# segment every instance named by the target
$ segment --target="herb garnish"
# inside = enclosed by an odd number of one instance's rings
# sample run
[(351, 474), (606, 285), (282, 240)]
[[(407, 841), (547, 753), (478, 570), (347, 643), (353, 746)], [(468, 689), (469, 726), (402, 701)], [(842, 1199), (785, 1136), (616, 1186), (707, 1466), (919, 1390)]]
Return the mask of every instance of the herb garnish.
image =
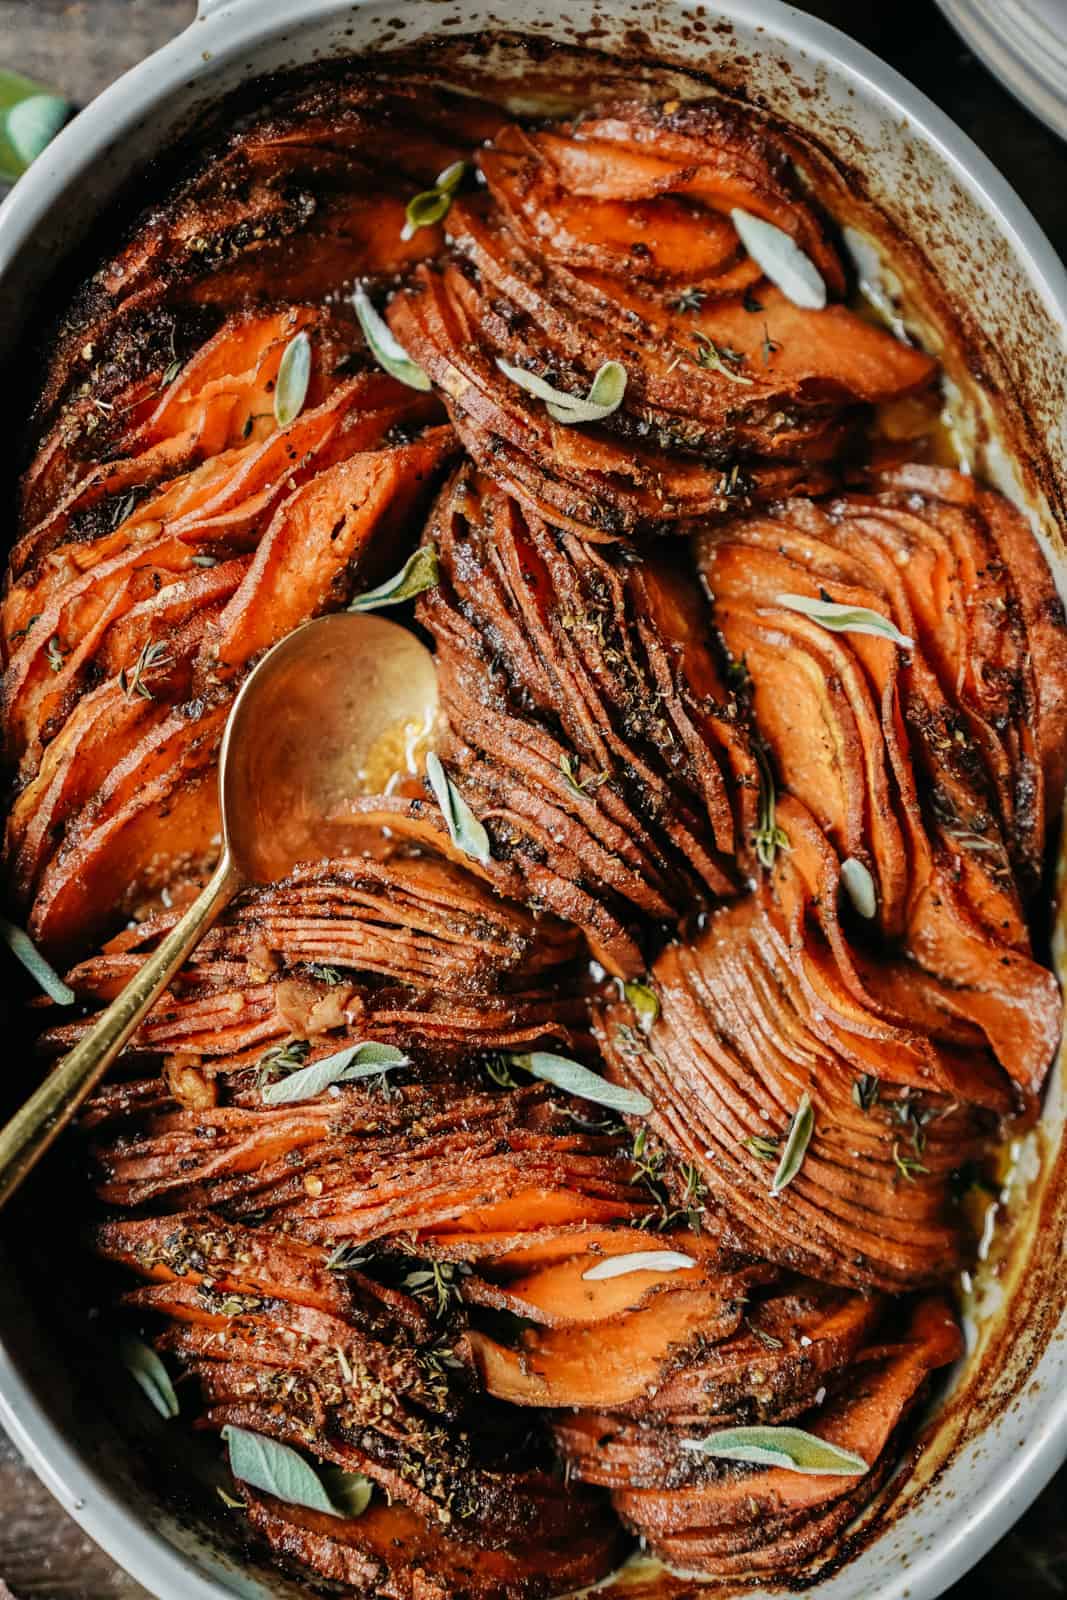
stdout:
[(667, 308), (685, 313), (694, 313), (700, 311), (707, 297), (707, 292), (696, 287), (687, 287), (672, 299), (667, 301)]
[(859, 915), (868, 920), (874, 917), (877, 911), (877, 894), (873, 878), (867, 867), (857, 859), (850, 857), (842, 863), (840, 871), (841, 882), (852, 904)]
[(364, 1247), (349, 1240), (340, 1242), (333, 1250), (325, 1263), (327, 1270), (343, 1274), (355, 1270), (368, 1263), (370, 1257)]
[(865, 1113), (870, 1111), (879, 1101), (880, 1081), (877, 1076), (870, 1074), (863, 1074), (852, 1083), (852, 1098), (857, 1107)]
[(52, 672), (57, 673), (61, 670), (66, 656), (69, 652), (63, 651), (57, 634), (53, 634), (46, 643), (46, 653), (48, 664)]
[(749, 1135), (743, 1142), (743, 1148), (758, 1159), (762, 1161), (770, 1161), (778, 1158), (781, 1146), (780, 1140), (772, 1136), (758, 1135)]
[[(227, 1444), (231, 1471), (236, 1479), (289, 1504), (340, 1517), (356, 1517), (369, 1501), (373, 1486), (360, 1474), (342, 1473), (340, 1480), (330, 1473), (332, 1493), (328, 1492), (323, 1481), (295, 1450), (268, 1437), (228, 1423), (222, 1430), (222, 1438)], [(353, 1508), (362, 1499), (359, 1510)], [(366, 1485), (365, 1497), (361, 1485)]]
[(283, 1046), (275, 1046), (264, 1053), (257, 1065), (256, 1074), (256, 1087), (261, 1089), (278, 1078), (296, 1070), (306, 1062), (311, 1050), (310, 1042), (305, 1039), (293, 1039)]
[(119, 684), (126, 699), (131, 700), (135, 695), (150, 701), (154, 696), (144, 681), (145, 674), (168, 665), (170, 660), (166, 653), (167, 647), (165, 642), (148, 640), (137, 657), (132, 673), (128, 673), (125, 667), (119, 671)]
[(730, 216), (745, 248), (770, 280), (796, 305), (805, 309), (818, 310), (825, 307), (827, 300), (826, 285), (817, 267), (784, 230), (740, 208), (733, 208)]
[(75, 991), (67, 985), (35, 946), (27, 933), (4, 917), (0, 916), (0, 936), (17, 959), (35, 980), (44, 993), (58, 1005), (69, 1006), (76, 1001)]
[(603, 420), (617, 410), (622, 402), (627, 387), (627, 370), (618, 361), (609, 361), (601, 365), (585, 398), (556, 389), (543, 378), (497, 357), (496, 366), (517, 386), (545, 402), (548, 413), (556, 421), (569, 426)]
[(157, 1353), (142, 1340), (125, 1332), (119, 1338), (119, 1351), (123, 1364), (161, 1416), (168, 1421), (178, 1416), (180, 1409), (178, 1398), (167, 1370)]
[(410, 1058), (396, 1047), (372, 1041), (362, 1041), (296, 1070), (264, 1086), (260, 1092), (263, 1103), (272, 1105), (297, 1102), (315, 1098), (334, 1085), (376, 1075), (410, 1064)]
[(289, 343), (283, 353), (278, 371), (273, 403), (274, 417), (280, 429), (288, 426), (300, 413), (305, 403), (310, 380), (312, 356), (311, 342), (307, 330), (301, 330)]
[(487, 865), (492, 858), (489, 836), (445, 771), (436, 752), (430, 751), (426, 760), (426, 775), (444, 817), (451, 840), (459, 849), (482, 865)]
[(430, 542), (419, 547), (408, 559), (402, 568), (390, 578), (375, 588), (357, 596), (348, 606), (349, 611), (358, 613), (367, 612), (405, 602), (438, 585), (439, 579), (439, 564), (436, 546)]
[(444, 1317), (454, 1302), (462, 1302), (461, 1277), (470, 1275), (472, 1269), (464, 1264), (445, 1261), (432, 1261), (427, 1268), (421, 1268), (411, 1272), (402, 1281), (401, 1286), (416, 1297), (436, 1300), (435, 1316)]
[(577, 1097), (603, 1105), (622, 1114), (645, 1116), (652, 1110), (652, 1102), (641, 1092), (616, 1085), (571, 1059), (548, 1052), (533, 1052), (506, 1056), (507, 1065), (520, 1069)]
[(648, 1032), (659, 1017), (661, 1007), (659, 998), (655, 990), (648, 983), (631, 980), (623, 983), (623, 993), (636, 1014), (642, 1030)]
[(900, 632), (891, 620), (874, 610), (791, 593), (781, 593), (774, 596), (774, 603), (807, 616), (829, 631), (870, 635), (888, 639), (904, 649), (914, 649), (914, 640)]
[(776, 791), (774, 779), (767, 756), (759, 745), (753, 745), (759, 778), (759, 807), (757, 827), (754, 837), (754, 844), (757, 860), (761, 866), (768, 870), (773, 868), (778, 849), (786, 850), (790, 848), (788, 836), (776, 821)]
[(432, 387), (430, 378), (418, 364), (412, 360), (396, 339), (385, 320), (374, 308), (365, 290), (361, 287), (354, 292), (353, 305), (369, 348), (376, 361), (386, 372), (407, 386), (427, 393)]
[(780, 1161), (772, 1183), (770, 1193), (772, 1197), (777, 1197), (794, 1179), (801, 1169), (814, 1129), (814, 1113), (808, 1092), (803, 1092), (786, 1137)]
[(764, 325), (764, 336), (761, 342), (761, 350), (764, 367), (768, 365), (772, 355), (781, 349), (781, 343), (771, 338), (766, 322)]
[(916, 1156), (911, 1156), (901, 1153), (898, 1141), (894, 1141), (892, 1151), (894, 1163), (901, 1176), (907, 1181), (912, 1182), (916, 1181), (917, 1176), (928, 1174), (930, 1169)]
[(698, 348), (695, 360), (698, 366), (715, 371), (733, 382), (750, 386), (755, 380), (735, 369), (746, 359), (743, 354), (728, 347), (719, 345), (703, 332), (696, 331), (693, 336)]
[(411, 239), (416, 231), (442, 221), (449, 211), (456, 192), (463, 179), (468, 165), (465, 161), (459, 160), (444, 169), (435, 180), (433, 187), (414, 196), (406, 207), (406, 220), (400, 236), (406, 241)]
[(579, 778), (579, 761), (569, 753), (565, 752), (560, 756), (559, 767), (568, 786), (578, 798), (587, 798), (607, 780), (609, 775), (606, 771), (590, 775), (583, 779)]
[(869, 1470), (868, 1463), (856, 1453), (840, 1447), (802, 1429), (786, 1426), (753, 1426), (718, 1430), (703, 1439), (684, 1439), (679, 1441), (681, 1448), (715, 1458), (739, 1461), (814, 1475), (861, 1476)]
[(684, 1253), (671, 1250), (637, 1252), (607, 1257), (581, 1273), (583, 1281), (602, 1281), (641, 1271), (668, 1272), (691, 1269), (697, 1265), (696, 1259)]

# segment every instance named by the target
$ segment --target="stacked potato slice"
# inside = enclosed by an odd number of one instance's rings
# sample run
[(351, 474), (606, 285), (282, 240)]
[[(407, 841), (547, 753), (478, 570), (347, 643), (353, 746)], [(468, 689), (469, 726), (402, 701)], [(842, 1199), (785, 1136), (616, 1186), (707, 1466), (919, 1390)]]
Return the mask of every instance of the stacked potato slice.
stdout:
[[(782, 142), (722, 103), (619, 104), (562, 122), (519, 126), (485, 103), (412, 77), (333, 68), (280, 89), (266, 114), (253, 100), (88, 281), (52, 341), (3, 603), (3, 725), (13, 791), (3, 846), (9, 893), (47, 953), (68, 966), (78, 1010), (46, 1012), (42, 1052), (68, 1048), (174, 924), (218, 853), (216, 758), (230, 703), (252, 665), (292, 628), (377, 586), (419, 548), (428, 584), (408, 616), (434, 647), (444, 719), (437, 748), (446, 776), (489, 840), (474, 857), (429, 780), (351, 798), (351, 847), (238, 900), (156, 1005), (82, 1118), (99, 1205), (96, 1250), (139, 1277), (124, 1312), (201, 1394), (200, 1426), (229, 1440), (236, 1502), (267, 1547), (335, 1585), (403, 1600), (557, 1595), (604, 1578), (637, 1536), (673, 1565), (730, 1582), (812, 1581), (893, 1471), (905, 1423), (961, 1342), (945, 1289), (968, 1255), (957, 1192), (1008, 1116), (1031, 1112), (1060, 1033), (1060, 996), (1030, 937), (1067, 768), (1067, 631), (1046, 564), (1023, 517), (971, 478), (872, 444), (874, 408), (902, 403), (918, 436), (936, 416), (935, 363), (846, 305), (847, 271)], [(317, 1492), (237, 1469), (234, 1435), (297, 1453)], [(768, 229), (802, 283), (749, 253)], [(308, 371), (294, 406), (283, 374), (297, 354)], [(358, 1500), (330, 1499), (340, 1471)]]

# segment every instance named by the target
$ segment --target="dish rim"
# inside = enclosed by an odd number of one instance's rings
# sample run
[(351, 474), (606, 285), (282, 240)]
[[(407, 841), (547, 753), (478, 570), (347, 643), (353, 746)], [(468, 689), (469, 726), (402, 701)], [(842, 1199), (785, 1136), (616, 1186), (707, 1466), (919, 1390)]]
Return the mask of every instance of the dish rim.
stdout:
[[(118, 137), (131, 132), (165, 95), (210, 78), (224, 54), (251, 52), (286, 27), (377, 6), (376, 0), (199, 0), (198, 17), (172, 40), (119, 78), (69, 124), (0, 205), (0, 281), (45, 221), (59, 191), (94, 167)], [(1022, 199), (979, 147), (919, 89), (865, 46), (832, 25), (778, 0), (724, 0), (715, 8), (723, 21), (765, 27), (781, 45), (827, 62), (851, 79), (869, 102), (906, 121), (914, 134), (931, 146), (955, 178), (995, 218), (1058, 329), (1060, 350), (1067, 356), (1067, 267)], [(18, 1370), (0, 1331), (0, 1422), (36, 1474), (72, 1518), (114, 1560), (160, 1600), (217, 1600), (228, 1594), (266, 1596), (270, 1592), (256, 1580), (203, 1569), (193, 1553), (180, 1551), (111, 1489), (84, 1450), (56, 1425)], [(1059, 1387), (1022, 1448), (1003, 1451), (1007, 1469), (992, 1487), (983, 1487), (945, 1539), (879, 1585), (879, 1600), (932, 1600), (967, 1571), (1003, 1536), (1067, 1458), (1067, 1386)], [(677, 12), (695, 11), (700, 0), (670, 0)]]

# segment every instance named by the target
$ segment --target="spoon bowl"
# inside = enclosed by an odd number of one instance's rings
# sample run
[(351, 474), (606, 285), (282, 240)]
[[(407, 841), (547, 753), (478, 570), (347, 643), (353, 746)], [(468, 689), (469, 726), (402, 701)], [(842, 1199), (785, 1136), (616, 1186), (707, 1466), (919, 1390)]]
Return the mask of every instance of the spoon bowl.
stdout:
[(326, 858), (343, 850), (345, 804), (355, 795), (388, 792), (401, 778), (415, 776), (421, 768), (437, 712), (437, 679), (432, 655), (411, 632), (377, 615), (342, 612), (305, 623), (275, 646), (245, 683), (229, 717), (220, 756), (220, 795), (225, 847), (244, 883), (270, 883), (284, 877), (298, 862)]
[(197, 944), (242, 887), (278, 881), (299, 863), (342, 853), (352, 828), (343, 821), (347, 802), (355, 794), (382, 793), (419, 771), (432, 735), (438, 705), (434, 658), (411, 632), (377, 615), (343, 612), (304, 623), (274, 646), (247, 678), (230, 711), (220, 752), (219, 778), (224, 848), (210, 881), (125, 988), (0, 1132), (0, 1205), (4, 1204), (102, 1077)]

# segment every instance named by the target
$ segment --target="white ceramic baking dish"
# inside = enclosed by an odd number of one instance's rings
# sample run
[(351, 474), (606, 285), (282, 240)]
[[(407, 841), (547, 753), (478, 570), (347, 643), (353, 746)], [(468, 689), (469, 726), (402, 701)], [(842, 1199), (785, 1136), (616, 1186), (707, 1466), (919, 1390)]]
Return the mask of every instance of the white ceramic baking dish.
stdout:
[[(602, 65), (578, 76), (590, 84), (600, 75), (637, 88), (648, 79), (688, 92), (658, 61), (694, 70), (809, 135), (798, 159), (844, 220), (863, 232), (866, 272), (875, 274), (872, 240), (890, 255), (915, 319), (936, 345), (954, 306), (957, 340), (946, 348), (965, 438), (981, 445), (982, 467), (1032, 510), (1061, 579), (1067, 575), (1063, 535), (1067, 448), (1067, 274), (1029, 213), (984, 157), (932, 104), (875, 57), (836, 31), (774, 0), (603, 0), (213, 0), (200, 0), (200, 16), (182, 36), (121, 79), (59, 136), (0, 209), (0, 352), (10, 351), (36, 305), (43, 278), (79, 241), (123, 182), (165, 148), (195, 113), (250, 76), (318, 58), (487, 31), (503, 70), (509, 69), (505, 29), (570, 48), (582, 44), (602, 52)], [(1057, 1066), (1046, 1105), (1042, 1159), (1030, 1140), (1016, 1163), (1015, 1197), (1026, 1199), (1012, 1257), (984, 1291), (991, 1315), (976, 1326), (974, 1351), (926, 1434), (916, 1470), (898, 1479), (881, 1531), (819, 1582), (821, 1600), (930, 1600), (964, 1572), (1010, 1525), (1067, 1456), (1067, 1268), (1061, 1255), (1067, 1199), (1060, 1145), (1064, 1106)], [(48, 1306), (25, 1295), (13, 1266), (0, 1257), (0, 1420), (65, 1509), (159, 1600), (218, 1600), (222, 1595), (295, 1596), (303, 1590), (247, 1557), (223, 1515), (213, 1521), (187, 1487), (198, 1462), (192, 1445), (139, 1410), (134, 1394), (81, 1383)], [(537, 69), (515, 91), (537, 93)]]

